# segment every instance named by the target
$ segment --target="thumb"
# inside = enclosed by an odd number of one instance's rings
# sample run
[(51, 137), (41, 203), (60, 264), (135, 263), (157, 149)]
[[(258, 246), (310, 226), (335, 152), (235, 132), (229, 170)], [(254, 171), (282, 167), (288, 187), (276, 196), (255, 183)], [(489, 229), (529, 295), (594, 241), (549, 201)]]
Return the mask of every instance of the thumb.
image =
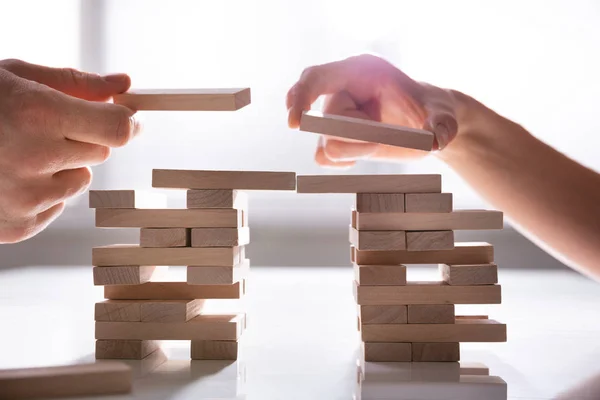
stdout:
[(81, 99), (93, 101), (105, 101), (110, 99), (114, 95), (127, 91), (131, 85), (131, 81), (128, 75), (124, 74), (117, 74), (102, 76), (96, 74), (83, 72), (70, 68), (54, 68), (33, 64), (18, 60), (10, 60), (1, 64), (0, 67), (24, 79), (37, 82), (64, 93)]
[(424, 123), (423, 129), (427, 130), (433, 133), (435, 138), (434, 143), (434, 150), (441, 150), (447, 146), (455, 137), (458, 131), (458, 124), (453, 110), (447, 104), (434, 102), (430, 104), (426, 104), (425, 107), (428, 116)]

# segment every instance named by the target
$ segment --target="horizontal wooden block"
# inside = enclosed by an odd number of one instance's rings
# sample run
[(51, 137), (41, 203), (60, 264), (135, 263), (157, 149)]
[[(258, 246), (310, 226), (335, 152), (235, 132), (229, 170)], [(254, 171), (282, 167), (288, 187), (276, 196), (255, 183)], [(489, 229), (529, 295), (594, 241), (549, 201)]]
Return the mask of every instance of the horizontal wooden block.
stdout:
[(396, 305), (388, 306), (390, 305), (378, 306), (364, 305), (359, 307), (360, 313), (360, 320), (362, 324), (406, 324), (408, 316), (407, 305)]
[(402, 174), (385, 175), (381, 174), (373, 175), (349, 175), (303, 175), (297, 177), (297, 193), (405, 193), (409, 192), (416, 193), (429, 193), (441, 192), (441, 175), (437, 174), (426, 175)]
[(355, 279), (359, 284), (367, 286), (377, 286), (382, 285), (387, 286), (406, 285), (406, 266), (402, 265), (360, 265), (354, 264), (355, 275)]
[(503, 213), (499, 211), (477, 210), (457, 210), (452, 212), (442, 213), (412, 213), (408, 212), (400, 213), (357, 213), (357, 229), (362, 230), (380, 230), (384, 231), (391, 230), (419, 231), (434, 230), (491, 230), (503, 228)]
[(16, 400), (103, 395), (124, 394), (132, 392), (132, 368), (123, 362), (111, 361), (101, 361), (93, 363), (79, 364), (44, 367), (0, 370), (0, 400)]
[(129, 209), (142, 208), (163, 208), (167, 206), (167, 197), (161, 193), (154, 193), (145, 191), (133, 190), (89, 190), (89, 208)]
[(238, 282), (231, 285), (191, 285), (185, 282), (149, 282), (139, 285), (115, 286), (104, 286), (104, 295), (105, 299), (122, 300), (181, 300), (204, 299), (240, 299), (243, 295), (243, 282)]
[(139, 322), (96, 322), (96, 327), (95, 331), (96, 339), (119, 339), (142, 340), (238, 340), (243, 330), (245, 314), (237, 314), (235, 315), (200, 315), (186, 322), (169, 323)]
[(360, 231), (355, 229), (350, 226), (349, 235), (349, 240), (352, 245), (360, 250), (371, 250), (375, 251), (386, 250), (406, 250), (406, 235), (405, 231)]
[(250, 268), (250, 259), (246, 259), (241, 263), (233, 267), (213, 266), (187, 266), (187, 283), (191, 285), (231, 285), (244, 279), (248, 276)]
[(175, 248), (146, 248), (135, 245), (110, 245), (108, 246), (93, 247), (92, 252), (92, 265), (98, 266), (143, 265), (181, 266), (194, 265), (219, 266), (232, 266), (238, 264), (241, 259), (241, 247), (205, 248), (193, 248), (189, 247)]
[(358, 250), (352, 246), (354, 262), (360, 265), (384, 265), (407, 264), (469, 264), (490, 263), (494, 261), (494, 249), (491, 244), (484, 242), (455, 242), (455, 249), (447, 250), (413, 251), (402, 250), (394, 251), (374, 251)]
[(140, 247), (154, 247), (158, 248), (171, 247), (186, 247), (190, 246), (191, 230), (190, 228), (140, 228)]
[[(406, 233), (406, 250), (411, 251), (450, 250), (454, 248), (454, 231), (411, 231)], [(396, 231), (372, 231), (375, 232), (398, 232)]]
[(191, 340), (191, 360), (237, 360), (238, 356), (238, 341), (211, 340)]
[(207, 88), (205, 89), (132, 89), (127, 92), (113, 96), (114, 103), (123, 105), (133, 110), (139, 111), (144, 110), (163, 111), (236, 111), (250, 104), (251, 102), (251, 88)]
[(392, 343), (370, 342), (363, 342), (364, 352), (364, 360), (368, 362), (410, 362), (412, 358), (412, 348), (411, 343)]
[(429, 131), (375, 121), (338, 115), (328, 114), (313, 110), (309, 110), (304, 112), (301, 118), (299, 130), (335, 137), (339, 137), (361, 141), (406, 148), (430, 151), (432, 151), (434, 135)]
[(458, 342), (454, 343), (451, 342), (447, 343), (412, 343), (412, 362), (456, 362), (460, 360), (460, 347)]
[(362, 340), (366, 342), (417, 342), (421, 343), (434, 342), (506, 342), (506, 325), (493, 320), (456, 320), (454, 324), (374, 324), (362, 326)]
[(296, 172), (255, 171), (229, 171), (195, 170), (155, 169), (152, 172), (152, 186), (158, 188), (201, 189), (228, 189), (251, 190), (296, 190)]
[(478, 319), (476, 320), (483, 319), (488, 319), (490, 318), (486, 315), (458, 315), (454, 318), (457, 319)]
[(355, 291), (357, 303), (361, 305), (384, 305), (435, 304), (501, 304), (501, 285), (463, 286), (451, 286), (441, 282), (407, 282), (406, 286), (367, 286), (355, 284)]
[(357, 212), (378, 213), (403, 212), (405, 211), (405, 195), (401, 193), (358, 193), (356, 196), (356, 200), (355, 204)]
[(140, 360), (152, 353), (160, 348), (160, 341), (150, 340), (97, 340), (95, 348), (95, 359), (127, 359)]
[(150, 281), (155, 276), (162, 275), (167, 267), (145, 266), (111, 266), (107, 267), (92, 267), (94, 285), (131, 285), (144, 283)]
[(408, 323), (415, 324), (450, 324), (455, 322), (455, 308), (454, 304), (412, 304), (408, 306)]
[(187, 191), (186, 202), (186, 208), (223, 208), (246, 209), (248, 208), (248, 197), (247, 193), (232, 189), (193, 189)]
[(453, 208), (453, 197), (452, 193), (407, 193), (405, 196), (405, 207), (404, 212), (411, 213), (445, 213), (452, 212)]
[(134, 300), (129, 299), (125, 300), (106, 300), (95, 304), (95, 321), (116, 322), (185, 322), (199, 315), (203, 308), (205, 303), (203, 299), (183, 300)]
[(242, 214), (242, 210), (230, 209), (96, 209), (95, 220), (96, 227), (113, 228), (192, 228), (215, 227), (227, 227), (232, 228), (241, 227), (243, 223)]
[(496, 263), (489, 263), (485, 264), (457, 265), (439, 264), (439, 270), (443, 280), (450, 285), (483, 285), (494, 284), (498, 282), (498, 269)]
[(242, 228), (193, 228), (191, 234), (191, 247), (231, 247), (244, 246), (250, 243), (250, 231), (248, 227)]

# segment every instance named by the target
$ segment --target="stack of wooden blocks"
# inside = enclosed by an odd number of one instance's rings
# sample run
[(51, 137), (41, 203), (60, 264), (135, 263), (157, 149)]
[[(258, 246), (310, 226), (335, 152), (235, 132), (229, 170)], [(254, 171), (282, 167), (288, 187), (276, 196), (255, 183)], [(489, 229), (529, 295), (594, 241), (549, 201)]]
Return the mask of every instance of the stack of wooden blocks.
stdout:
[[(460, 357), (459, 342), (506, 342), (506, 326), (484, 316), (467, 317), (455, 315), (455, 304), (499, 304), (501, 300), (501, 289), (497, 282), (497, 266), (494, 262), (493, 246), (488, 243), (455, 243), (454, 230), (503, 229), (503, 216), (501, 212), (484, 210), (454, 211), (451, 193), (442, 193), (441, 175), (333, 175), (327, 176), (298, 176), (298, 193), (356, 193), (355, 207), (352, 211), (350, 231), (351, 257), (355, 271), (354, 293), (358, 306), (358, 327), (362, 335), (365, 361), (424, 362), (458, 361)], [(407, 282), (407, 264), (439, 264), (440, 280), (431, 282)]]

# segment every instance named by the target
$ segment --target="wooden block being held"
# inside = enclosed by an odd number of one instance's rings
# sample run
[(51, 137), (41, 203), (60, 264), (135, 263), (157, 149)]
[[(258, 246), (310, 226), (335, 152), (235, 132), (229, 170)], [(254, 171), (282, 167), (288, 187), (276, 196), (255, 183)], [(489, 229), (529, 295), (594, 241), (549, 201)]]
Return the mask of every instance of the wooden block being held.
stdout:
[(251, 190), (296, 190), (296, 172), (255, 171), (229, 171), (195, 170), (155, 169), (152, 172), (152, 186), (156, 188), (202, 189), (228, 189)]
[(407, 324), (407, 305), (394, 305), (392, 306), (359, 306), (360, 312), (360, 320), (362, 324)]
[(191, 340), (191, 360), (237, 360), (238, 356), (238, 341), (211, 340)]
[(445, 213), (452, 212), (453, 208), (453, 197), (452, 193), (407, 193), (405, 196), (405, 212), (410, 213)]
[(160, 341), (150, 340), (96, 340), (95, 359), (129, 359), (140, 360), (152, 353), (160, 348)]
[(230, 285), (239, 282), (247, 277), (250, 267), (250, 259), (246, 259), (241, 263), (233, 267), (213, 266), (187, 266), (187, 283), (191, 285)]
[(17, 400), (102, 395), (123, 394), (130, 393), (132, 389), (132, 370), (126, 363), (113, 361), (101, 361), (96, 363), (65, 365), (58, 366), (0, 370), (0, 400)]
[(171, 247), (190, 247), (191, 229), (187, 228), (140, 228), (140, 247), (154, 247), (158, 248)]
[(165, 195), (160, 193), (156, 193), (134, 190), (89, 190), (89, 208), (135, 209), (136, 208), (163, 208), (167, 206), (167, 199)]
[(434, 134), (428, 131), (363, 119), (322, 113), (314, 110), (304, 112), (301, 118), (299, 130), (304, 131), (322, 134), (329, 136), (340, 137), (361, 141), (414, 149), (430, 151), (432, 150)]
[(92, 267), (94, 285), (126, 285), (141, 284), (150, 281), (154, 277), (162, 275), (168, 267), (164, 266), (160, 267), (152, 266), (111, 266), (107, 267)]
[(448, 343), (412, 343), (412, 362), (456, 362), (460, 360), (460, 347), (458, 342), (452, 342)]
[[(406, 233), (406, 250), (411, 251), (450, 250), (454, 248), (454, 231), (411, 231)], [(396, 231), (372, 231), (375, 232), (398, 232)]]
[(409, 231), (442, 230), (494, 230), (503, 228), (503, 213), (499, 211), (477, 210), (457, 210), (452, 212), (440, 213), (433, 212), (429, 213), (412, 213), (408, 212), (400, 213), (357, 213), (357, 229), (362, 230), (402, 230)]
[(358, 193), (356, 196), (356, 211), (360, 212), (375, 213), (405, 212), (405, 195), (401, 193)]
[(185, 282), (149, 282), (139, 285), (115, 286), (104, 286), (104, 296), (106, 299), (121, 300), (183, 300), (206, 299), (240, 299), (243, 295), (243, 281), (230, 285), (190, 285)]
[(250, 104), (251, 100), (251, 88), (208, 88), (204, 89), (132, 89), (125, 93), (113, 95), (114, 103), (123, 105), (133, 110), (139, 111), (144, 110), (163, 111), (236, 111)]
[(364, 342), (364, 360), (368, 362), (410, 362), (412, 358), (411, 350), (412, 348), (411, 343), (398, 343)]
[(189, 247), (173, 248), (145, 248), (138, 245), (111, 245), (92, 248), (92, 265), (98, 266), (145, 265), (180, 266), (195, 265), (218, 266), (233, 266), (240, 262), (240, 255), (242, 247), (208, 248), (193, 248)]
[(414, 193), (437, 193), (441, 192), (441, 175), (437, 174), (426, 175), (400, 174), (385, 175), (381, 174), (373, 175), (368, 175), (349, 174), (345, 175), (305, 175), (297, 177), (297, 193), (405, 193), (409, 192)]
[(229, 247), (244, 246), (250, 243), (250, 231), (248, 227), (241, 228), (194, 228), (191, 232), (191, 247)]
[(350, 226), (349, 239), (350, 243), (359, 250), (371, 250), (375, 251), (384, 250), (405, 250), (407, 242), (406, 231), (360, 231), (355, 229)]
[(187, 191), (186, 204), (186, 208), (223, 208), (246, 209), (248, 208), (248, 197), (247, 193), (231, 189), (193, 189)]
[(412, 304), (408, 306), (408, 323), (413, 324), (451, 324), (455, 322), (455, 308), (454, 304), (430, 304), (426, 305), (420, 304)]
[(225, 227), (234, 228), (243, 226), (242, 211), (234, 209), (96, 209), (95, 220), (96, 227), (113, 228), (191, 228), (214, 227)]
[(484, 242), (456, 242), (453, 249), (449, 250), (411, 251), (406, 250), (388, 251), (375, 251), (359, 250), (352, 246), (354, 262), (360, 265), (385, 265), (408, 264), (475, 264), (490, 263), (494, 261), (494, 249), (491, 244)]
[(388, 286), (406, 285), (406, 266), (402, 265), (360, 265), (354, 264), (355, 275), (355, 279), (359, 284), (367, 286), (377, 286), (381, 285)]
[(455, 265), (441, 264), (440, 263), (439, 268), (443, 280), (450, 285), (483, 285), (494, 284), (498, 282), (498, 269), (496, 263), (489, 263), (487, 264)]

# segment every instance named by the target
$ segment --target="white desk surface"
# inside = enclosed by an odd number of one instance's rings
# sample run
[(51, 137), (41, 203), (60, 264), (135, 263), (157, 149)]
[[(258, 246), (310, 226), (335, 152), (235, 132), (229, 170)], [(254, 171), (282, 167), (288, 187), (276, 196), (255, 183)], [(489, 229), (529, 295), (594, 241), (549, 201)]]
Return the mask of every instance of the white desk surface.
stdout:
[[(164, 352), (145, 362), (129, 361), (137, 375), (132, 395), (101, 397), (95, 399), (206, 399), (210, 398), (265, 399), (334, 399), (371, 398), (356, 381), (359, 338), (356, 328), (356, 307), (352, 294), (352, 268), (260, 268), (253, 265), (244, 306), (248, 316), (248, 328), (242, 339), (243, 352), (239, 360), (233, 363), (189, 360), (189, 342), (166, 342)], [(533, 271), (500, 269), (503, 298), (502, 305), (457, 306), (457, 313), (486, 314), (508, 325), (508, 342), (461, 345), (461, 361), (485, 363), (490, 369), (490, 373), (507, 381), (508, 399), (600, 399), (600, 285), (569, 271)], [(94, 340), (93, 303), (102, 299), (102, 289), (92, 285), (91, 267), (28, 267), (0, 271), (0, 368), (44, 366), (93, 361)], [(385, 383), (385, 394), (376, 398), (405, 399), (410, 383), (395, 374), (377, 376), (377, 381)], [(450, 382), (437, 382), (433, 379), (422, 390), (438, 385), (443, 399), (452, 398), (454, 389), (461, 399), (491, 399), (485, 392), (466, 395)], [(409, 268), (409, 279), (433, 278), (433, 269)]]

